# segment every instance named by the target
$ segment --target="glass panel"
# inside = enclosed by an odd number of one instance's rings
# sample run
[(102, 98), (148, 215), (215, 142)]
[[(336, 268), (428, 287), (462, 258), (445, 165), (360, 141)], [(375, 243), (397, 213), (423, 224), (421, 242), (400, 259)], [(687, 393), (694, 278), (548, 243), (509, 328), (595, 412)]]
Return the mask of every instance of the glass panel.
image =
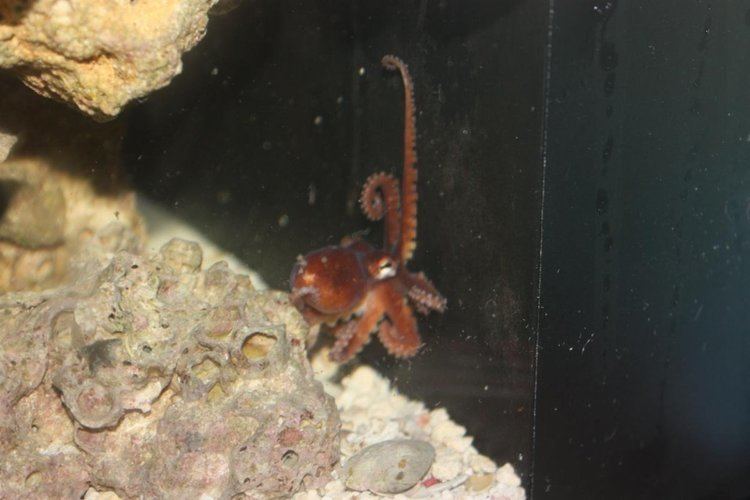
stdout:
[(749, 72), (747, 6), (739, 2), (666, 2), (556, 2), (552, 25), (542, 289), (543, 315), (540, 350), (535, 494), (540, 498), (740, 498), (750, 491), (747, 469), (750, 454), (747, 343), (750, 320), (748, 217), (750, 171), (747, 142), (749, 98), (745, 88)]

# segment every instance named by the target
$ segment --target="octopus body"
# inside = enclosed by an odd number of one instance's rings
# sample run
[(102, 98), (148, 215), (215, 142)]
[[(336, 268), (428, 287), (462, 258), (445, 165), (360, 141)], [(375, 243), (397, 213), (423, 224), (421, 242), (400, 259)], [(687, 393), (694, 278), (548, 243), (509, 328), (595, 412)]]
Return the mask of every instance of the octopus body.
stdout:
[(415, 355), (422, 344), (412, 307), (423, 314), (433, 311), (444, 312), (446, 301), (424, 274), (410, 272), (406, 266), (416, 250), (417, 208), (416, 130), (413, 86), (407, 65), (397, 57), (388, 54), (381, 59), (386, 69), (399, 71), (403, 80), (405, 99), (404, 124), (404, 156), (401, 190), (397, 178), (382, 172), (374, 174), (365, 182), (359, 204), (369, 220), (384, 220), (384, 245), (379, 249), (357, 236), (345, 237), (338, 246), (324, 247), (299, 258), (291, 273), (291, 300), (311, 325), (327, 324), (336, 339), (330, 353), (331, 359), (340, 362), (348, 361), (361, 350), (375, 332), (388, 351), (396, 357), (407, 357)]

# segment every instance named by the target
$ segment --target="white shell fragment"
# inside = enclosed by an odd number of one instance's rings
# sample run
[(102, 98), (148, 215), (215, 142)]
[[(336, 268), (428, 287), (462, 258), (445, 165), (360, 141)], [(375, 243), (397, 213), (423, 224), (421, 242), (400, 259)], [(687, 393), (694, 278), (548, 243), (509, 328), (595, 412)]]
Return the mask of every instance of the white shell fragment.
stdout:
[(345, 483), (348, 488), (358, 491), (364, 491), (368, 490), (380, 494), (393, 494), (405, 491), (416, 485), (425, 475), (430, 468), (435, 458), (435, 450), (432, 445), (424, 441), (404, 439), (395, 439), (375, 444), (364, 449), (352, 457), (345, 465), (342, 474)]

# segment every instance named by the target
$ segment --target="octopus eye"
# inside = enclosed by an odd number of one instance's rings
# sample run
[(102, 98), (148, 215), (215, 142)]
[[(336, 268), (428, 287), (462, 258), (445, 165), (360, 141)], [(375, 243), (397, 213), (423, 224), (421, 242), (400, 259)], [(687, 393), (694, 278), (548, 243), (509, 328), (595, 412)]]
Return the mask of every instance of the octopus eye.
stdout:
[(396, 272), (396, 268), (393, 261), (389, 258), (385, 258), (380, 261), (378, 265), (377, 278), (379, 279), (383, 279), (395, 276)]

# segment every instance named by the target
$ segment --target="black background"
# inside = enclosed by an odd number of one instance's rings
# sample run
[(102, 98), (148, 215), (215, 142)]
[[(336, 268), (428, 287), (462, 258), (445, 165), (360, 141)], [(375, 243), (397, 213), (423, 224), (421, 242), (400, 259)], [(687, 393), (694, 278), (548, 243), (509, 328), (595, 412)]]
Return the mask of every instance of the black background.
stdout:
[(552, 24), (544, 212), (541, 348), (539, 370), (535, 497), (546, 498), (747, 498), (750, 493), (750, 139), (750, 25), (750, 2), (657, 1), (651, 2), (567, 2), (556, 9)]
[(750, 28), (747, 24), (750, 1), (716, 2), (675, 0), (625, 3), (610, 1), (422, 1), (247, 0), (231, 13), (211, 19), (207, 37), (185, 57), (183, 76), (128, 111), (125, 159), (136, 186), (258, 270), (272, 287), (285, 288), (296, 255), (336, 241), (353, 231), (371, 227), (370, 238), (379, 242), (379, 225), (366, 222), (354, 202), (367, 175), (383, 168), (400, 176), (403, 100), (400, 79), (379, 69), (381, 55), (392, 52), (408, 62), (415, 81), (420, 179), (418, 250), (411, 270), (424, 270), (449, 299), (449, 311), (420, 322), (428, 349), (410, 362), (395, 362), (374, 342), (363, 357), (387, 373), (409, 395), (443, 406), (476, 437), (476, 447), (501, 462), (513, 461), (535, 498), (739, 498), (750, 493), (750, 118)]

